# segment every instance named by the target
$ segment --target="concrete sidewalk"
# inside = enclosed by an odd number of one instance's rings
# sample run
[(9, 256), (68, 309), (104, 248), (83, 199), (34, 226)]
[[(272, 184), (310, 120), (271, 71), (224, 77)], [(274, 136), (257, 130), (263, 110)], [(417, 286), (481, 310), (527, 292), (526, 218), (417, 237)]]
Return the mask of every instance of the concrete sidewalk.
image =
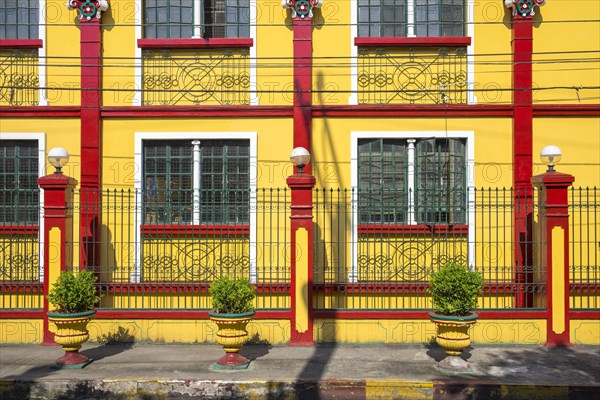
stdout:
[(343, 344), (306, 347), (246, 345), (241, 353), (252, 360), (248, 370), (214, 371), (209, 368), (223, 353), (219, 346), (204, 344), (155, 344), (137, 343), (131, 346), (88, 343), (81, 352), (95, 360), (83, 370), (55, 370), (50, 365), (63, 354), (61, 348), (35, 345), (0, 345), (0, 399), (20, 399), (307, 399), (547, 399), (600, 399), (600, 346), (576, 346), (565, 348), (548, 348), (541, 346), (506, 345), (502, 346), (476, 345), (462, 356), (471, 363), (471, 369), (462, 373), (442, 371), (435, 364), (444, 357), (443, 350), (434, 345), (417, 344), (397, 345), (357, 345)]

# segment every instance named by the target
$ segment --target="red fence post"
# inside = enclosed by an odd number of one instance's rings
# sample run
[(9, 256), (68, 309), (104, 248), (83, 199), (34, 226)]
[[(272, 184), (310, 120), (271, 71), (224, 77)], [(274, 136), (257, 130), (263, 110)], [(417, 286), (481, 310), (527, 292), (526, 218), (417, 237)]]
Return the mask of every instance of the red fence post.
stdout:
[(290, 252), (291, 272), (291, 304), (292, 314), (290, 332), (290, 345), (314, 345), (313, 334), (313, 320), (312, 316), (313, 300), (313, 239), (312, 190), (315, 185), (315, 177), (308, 173), (299, 172), (287, 177), (287, 183), (291, 190), (291, 248)]
[(571, 175), (550, 171), (533, 177), (531, 181), (536, 188), (540, 189), (538, 222), (540, 226), (540, 243), (544, 244), (539, 255), (540, 266), (546, 271), (547, 291), (546, 305), (547, 309), (547, 346), (570, 346), (570, 327), (569, 312), (570, 290), (569, 261), (568, 188), (573, 182), (575, 178)]
[(44, 308), (43, 339), (42, 343), (47, 345), (54, 344), (53, 335), (49, 330), (48, 319), (46, 313), (50, 308), (46, 296), (51, 288), (51, 284), (56, 281), (58, 276), (68, 265), (72, 265), (72, 249), (68, 249), (67, 245), (72, 243), (72, 191), (77, 184), (76, 180), (58, 172), (38, 179), (38, 184), (43, 191), (43, 230), (42, 234), (43, 240), (43, 280)]

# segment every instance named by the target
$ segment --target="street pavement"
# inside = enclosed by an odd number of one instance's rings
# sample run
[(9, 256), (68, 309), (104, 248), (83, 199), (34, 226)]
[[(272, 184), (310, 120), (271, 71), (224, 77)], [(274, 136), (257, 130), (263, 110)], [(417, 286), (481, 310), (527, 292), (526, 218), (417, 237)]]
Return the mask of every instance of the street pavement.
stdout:
[(208, 344), (159, 344), (151, 343), (113, 344), (87, 343), (81, 352), (95, 360), (83, 369), (54, 369), (53, 362), (63, 354), (60, 347), (53, 346), (0, 344), (0, 400), (49, 399), (95, 400), (100, 399), (208, 399), (529, 399), (600, 399), (600, 346), (549, 347), (526, 345), (474, 345), (464, 352), (462, 358), (469, 363), (469, 368), (459, 371), (443, 369), (438, 364), (446, 355), (436, 344), (326, 344), (314, 346), (246, 345), (240, 353), (252, 361), (247, 370), (215, 371), (210, 366), (224, 354), (220, 346)]

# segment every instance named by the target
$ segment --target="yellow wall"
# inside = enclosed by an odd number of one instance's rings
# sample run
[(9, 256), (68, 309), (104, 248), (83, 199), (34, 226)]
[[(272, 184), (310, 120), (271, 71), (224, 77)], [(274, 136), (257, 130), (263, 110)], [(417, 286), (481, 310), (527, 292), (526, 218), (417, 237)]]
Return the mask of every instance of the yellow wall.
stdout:
[(556, 167), (557, 171), (574, 175), (575, 179), (573, 187), (598, 187), (600, 180), (600, 116), (595, 117), (561, 118), (535, 118), (533, 128), (533, 150), (534, 174), (541, 173), (546, 170), (539, 157), (540, 152), (546, 145), (556, 145), (562, 150), (562, 159)]
[(44, 8), (47, 21), (45, 46), (48, 66), (47, 71), (47, 86), (51, 89), (47, 91), (48, 105), (53, 106), (76, 106), (80, 104), (80, 90), (81, 85), (80, 76), (80, 45), (77, 15), (76, 11), (68, 11), (63, 0), (47, 0)]
[(600, 60), (597, 52), (600, 47), (600, 2), (594, 1), (587, 1), (583, 3), (582, 13), (573, 13), (573, 3), (566, 1), (554, 1), (546, 4), (535, 18), (536, 24), (534, 30), (534, 50), (533, 77), (534, 87), (553, 89), (533, 91), (534, 103), (545, 104), (553, 103), (596, 104), (600, 101)]

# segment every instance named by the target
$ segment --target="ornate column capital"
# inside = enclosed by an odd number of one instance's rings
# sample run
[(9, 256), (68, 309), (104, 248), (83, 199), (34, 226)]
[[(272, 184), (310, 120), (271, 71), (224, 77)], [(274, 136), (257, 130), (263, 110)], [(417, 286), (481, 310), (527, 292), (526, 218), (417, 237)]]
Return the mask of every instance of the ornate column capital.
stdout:
[(522, 17), (531, 17), (535, 15), (534, 9), (535, 5), (540, 7), (546, 4), (546, 0), (504, 0), (504, 3), (507, 8), (512, 9), (513, 16), (519, 15)]
[(108, 0), (93, 0), (89, 1), (81, 0), (67, 0), (66, 7), (70, 10), (78, 10), (78, 18), (83, 22), (90, 21), (94, 19), (99, 21), (101, 18), (101, 13), (109, 9), (109, 4)]
[(312, 8), (319, 8), (322, 6), (323, 0), (282, 0), (282, 8), (290, 8), (292, 11), (292, 18), (298, 17), (304, 20), (306, 17), (311, 18), (313, 17)]

